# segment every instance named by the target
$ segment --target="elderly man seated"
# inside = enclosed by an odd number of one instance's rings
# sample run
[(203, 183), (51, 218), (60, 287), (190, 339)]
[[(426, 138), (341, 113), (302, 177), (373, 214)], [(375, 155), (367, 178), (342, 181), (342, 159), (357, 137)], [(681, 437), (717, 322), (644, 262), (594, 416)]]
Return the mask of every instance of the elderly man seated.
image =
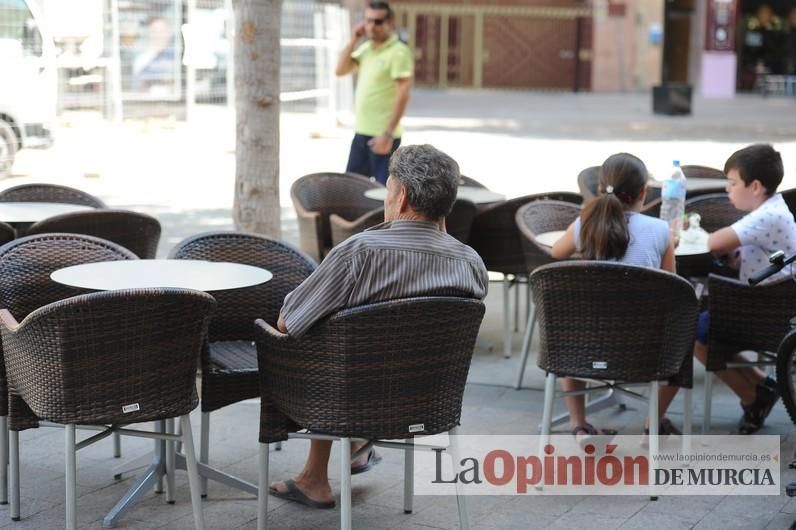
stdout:
[[(393, 155), (390, 161), (385, 203), (385, 222), (350, 238), (333, 248), (315, 272), (285, 298), (278, 323), (278, 330), (298, 338), (320, 320), (341, 309), (390, 300), (420, 296), (454, 296), (482, 299), (486, 296), (488, 280), (486, 268), (477, 253), (445, 232), (445, 216), (449, 214), (457, 194), (457, 184), (460, 177), (457, 163), (449, 156), (429, 145), (402, 146)], [(308, 457), (303, 470), (293, 479), (272, 483), (269, 490), (272, 495), (316, 508), (331, 508), (335, 506), (327, 474), (327, 469), (331, 446), (331, 441), (312, 440)], [(366, 471), (378, 461), (375, 451), (371, 451), (352, 461), (352, 475)], [(352, 443), (352, 453), (362, 445)]]

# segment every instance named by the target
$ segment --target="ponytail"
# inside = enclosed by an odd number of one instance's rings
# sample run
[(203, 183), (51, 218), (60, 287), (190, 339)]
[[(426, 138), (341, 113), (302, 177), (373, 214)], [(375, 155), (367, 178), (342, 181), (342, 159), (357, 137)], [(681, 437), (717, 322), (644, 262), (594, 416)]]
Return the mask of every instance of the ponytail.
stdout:
[(581, 216), (581, 224), (579, 237), (582, 256), (586, 259), (606, 260), (620, 259), (625, 255), (629, 242), (629, 229), (625, 211), (625, 205), (615, 193), (605, 193), (589, 202), (583, 209)]

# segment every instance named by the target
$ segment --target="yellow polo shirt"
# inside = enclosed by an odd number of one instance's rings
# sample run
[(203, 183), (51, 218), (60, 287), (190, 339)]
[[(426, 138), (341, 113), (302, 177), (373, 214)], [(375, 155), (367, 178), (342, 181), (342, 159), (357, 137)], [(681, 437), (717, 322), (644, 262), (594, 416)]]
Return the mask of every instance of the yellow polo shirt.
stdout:
[[(378, 136), (386, 130), (397, 96), (395, 80), (412, 77), (414, 67), (412, 54), (408, 46), (398, 39), (397, 35), (393, 33), (380, 47), (374, 48), (369, 40), (360, 45), (350, 56), (358, 63), (358, 77), (355, 95), (356, 133), (369, 136)], [(400, 123), (393, 132), (393, 137), (400, 138), (403, 132)]]

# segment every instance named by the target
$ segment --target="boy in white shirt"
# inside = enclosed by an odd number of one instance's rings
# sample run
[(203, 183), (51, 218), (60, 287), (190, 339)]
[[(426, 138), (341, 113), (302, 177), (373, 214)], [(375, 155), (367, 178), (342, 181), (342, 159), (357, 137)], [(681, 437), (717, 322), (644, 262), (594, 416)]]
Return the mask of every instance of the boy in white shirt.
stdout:
[[(724, 170), (727, 175), (727, 191), (731, 202), (737, 209), (750, 212), (738, 221), (711, 234), (708, 240), (708, 247), (713, 254), (730, 256), (730, 265), (739, 270), (739, 279), (744, 282), (769, 265), (768, 256), (781, 249), (788, 256), (796, 252), (796, 223), (782, 196), (776, 190), (782, 180), (784, 171), (781, 156), (771, 145), (755, 144), (734, 152), (727, 161)], [(721, 370), (715, 374), (740, 397), (743, 415), (739, 423), (739, 434), (751, 434), (760, 429), (779, 397), (776, 382), (754, 366)], [(694, 354), (704, 365), (707, 357), (708, 312), (703, 312), (699, 319)], [(765, 282), (776, 281), (791, 274), (787, 267)]]

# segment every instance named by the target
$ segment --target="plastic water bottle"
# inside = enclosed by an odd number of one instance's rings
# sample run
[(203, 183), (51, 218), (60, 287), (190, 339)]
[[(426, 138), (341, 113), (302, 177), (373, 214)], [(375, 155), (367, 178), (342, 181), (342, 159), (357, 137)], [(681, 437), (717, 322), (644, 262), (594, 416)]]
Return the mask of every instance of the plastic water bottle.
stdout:
[(679, 241), (680, 234), (683, 224), (684, 207), (686, 195), (686, 178), (680, 166), (680, 160), (673, 160), (673, 170), (670, 178), (663, 182), (662, 196), (662, 200), (660, 212), (660, 218), (666, 221), (669, 225), (671, 234), (675, 242)]

